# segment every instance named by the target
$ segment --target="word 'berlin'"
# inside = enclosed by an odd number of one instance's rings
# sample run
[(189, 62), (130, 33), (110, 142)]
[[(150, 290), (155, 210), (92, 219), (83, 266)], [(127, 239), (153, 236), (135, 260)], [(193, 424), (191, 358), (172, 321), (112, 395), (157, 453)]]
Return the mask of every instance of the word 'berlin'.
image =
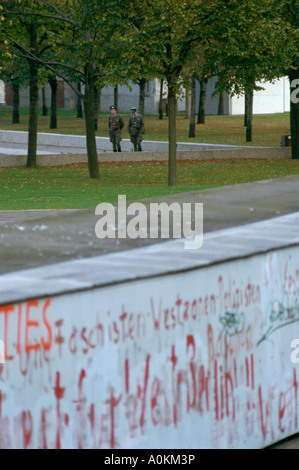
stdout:
[[(118, 195), (117, 214), (116, 209), (111, 203), (102, 203), (98, 204), (95, 210), (95, 214), (101, 217), (96, 224), (95, 229), (96, 236), (101, 239), (108, 238), (124, 238), (128, 237), (132, 239), (141, 238), (159, 238), (159, 228), (161, 238), (171, 238), (170, 233), (170, 214), (172, 214), (172, 238), (182, 238), (182, 230), (184, 239), (184, 249), (197, 249), (201, 248), (203, 241), (203, 203), (181, 203), (175, 202), (168, 204), (164, 202), (158, 203), (150, 203), (148, 208), (142, 202), (134, 202), (127, 205), (125, 195)], [(191, 229), (193, 224), (194, 230)], [(128, 216), (131, 217), (128, 221)]]

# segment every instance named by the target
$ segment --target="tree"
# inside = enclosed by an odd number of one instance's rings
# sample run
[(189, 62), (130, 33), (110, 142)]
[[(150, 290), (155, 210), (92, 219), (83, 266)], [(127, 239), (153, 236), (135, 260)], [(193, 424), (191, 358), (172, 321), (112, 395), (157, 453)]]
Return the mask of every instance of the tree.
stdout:
[(191, 85), (190, 83), (191, 93), (191, 107), (190, 114), (189, 133), (189, 137), (195, 137), (195, 125), (196, 105), (196, 78), (194, 75), (191, 79)]
[(17, 77), (16, 79), (11, 81), (11, 83), (13, 94), (13, 109), (12, 120), (12, 124), (19, 124), (20, 122), (19, 108), (20, 98), (20, 81)]
[(46, 94), (46, 90), (45, 83), (42, 87), (42, 116), (46, 116), (48, 115), (47, 100)]
[(163, 118), (163, 79), (160, 80), (160, 84), (159, 101), (159, 119), (162, 120)]
[(218, 111), (218, 115), (224, 115), (225, 111), (224, 112), (225, 95), (224, 91), (222, 89), (219, 93)]
[(20, 90), (21, 86), (26, 86), (29, 82), (29, 74), (28, 66), (24, 60), (16, 58), (12, 61), (12, 56), (7, 52), (3, 51), (2, 54), (0, 53), (1, 60), (1, 64), (0, 68), (1, 72), (1, 77), (5, 82), (5, 83), (11, 87), (13, 94), (12, 124), (16, 124), (20, 123), (19, 102), (20, 104)]
[[(219, 82), (220, 87), (237, 92), (248, 85), (246, 77), (253, 57), (255, 77), (271, 76), (273, 67), (268, 59), (262, 71), (263, 48), (269, 50), (273, 33), (269, 18), (264, 19), (263, 14), (267, 9), (270, 0), (196, 0), (137, 0), (133, 3), (129, 4), (123, 0), (121, 3), (125, 12), (124, 18), (128, 24), (125, 37), (128, 50), (132, 51), (133, 44), (135, 63), (140, 63), (148, 72), (167, 82), (168, 90), (168, 135), (169, 145), (168, 168), (168, 184), (172, 186), (177, 184), (176, 167), (176, 123), (177, 95), (180, 89), (182, 73), (189, 75), (185, 69), (187, 64), (198, 53), (198, 47), (202, 48), (206, 69), (214, 74), (222, 73), (222, 78)], [(265, 33), (264, 26), (272, 33), (267, 41), (266, 47), (257, 47), (256, 36), (259, 40)], [(144, 65), (142, 52), (144, 43), (151, 53), (152, 63)], [(194, 72), (190, 67), (189, 80)], [(225, 62), (224, 71), (219, 67)], [(240, 34), (242, 39), (240, 46), (239, 41)]]
[(48, 79), (49, 84), (51, 89), (51, 104), (50, 125), (50, 129), (56, 129), (57, 127), (57, 95), (58, 83), (57, 78), (55, 74), (49, 74)]
[(145, 109), (145, 98), (146, 86), (147, 82), (146, 78), (142, 78), (138, 80), (139, 88), (139, 103), (138, 107), (139, 111), (140, 114), (144, 115)]
[(285, 3), (283, 13), (280, 18), (284, 27), (290, 31), (291, 46), (288, 42), (288, 46), (291, 48), (290, 54), (292, 58), (292, 62), (290, 67), (288, 70), (288, 74), (290, 85), (290, 123), (291, 135), (292, 157), (294, 159), (299, 159), (299, 100), (295, 92), (298, 90), (299, 82), (299, 8), (298, 1), (292, 0)]
[(98, 129), (98, 114), (100, 109), (101, 95), (101, 87), (96, 84), (95, 83), (94, 90), (94, 127), (96, 132)]
[(198, 118), (197, 123), (200, 124), (204, 124), (205, 122), (205, 107), (206, 103), (207, 85), (208, 79), (209, 78), (205, 77), (203, 78), (198, 80), (200, 85), (199, 103), (198, 110)]
[[(61, 0), (51, 3), (45, 0), (37, 0), (29, 3), (31, 5), (24, 11), (23, 4), (19, 5), (16, 1), (16, 13), (30, 18), (34, 18), (33, 25), (41, 21), (45, 26), (47, 33), (55, 47), (47, 50), (47, 57), (40, 57), (32, 47), (28, 48), (23, 42), (21, 43), (11, 36), (6, 36), (14, 46), (19, 48), (21, 54), (27, 58), (33, 68), (44, 66), (56, 76), (62, 78), (75, 92), (82, 100), (84, 104), (84, 111), (89, 174), (92, 179), (100, 177), (95, 135), (94, 102), (94, 91), (98, 80), (102, 84), (104, 76), (108, 77), (113, 74), (112, 66), (113, 56), (111, 52), (113, 48), (113, 40), (117, 41), (117, 29), (115, 25), (118, 16), (112, 13), (119, 3), (115, 0), (75, 0), (71, 2), (67, 0)], [(84, 92), (80, 92), (74, 84), (80, 80), (84, 84)], [(110, 56), (110, 61), (107, 62), (107, 56)]]
[[(51, 46), (49, 40), (49, 34), (45, 23), (39, 16), (31, 14), (31, 9), (32, 3), (39, 3), (26, 0), (21, 3), (14, 0), (7, 0), (2, 8), (3, 19), (0, 32), (6, 44), (11, 44), (11, 49), (16, 58), (23, 58), (27, 61), (29, 69), (29, 81), (30, 93), (29, 116), (28, 139), (27, 167), (36, 167), (37, 136), (38, 110), (39, 72), (42, 57)], [(35, 4), (36, 12), (41, 12), (40, 6)]]
[[(297, 0), (250, 0), (246, 3), (240, 2), (234, 6), (236, 13), (228, 21), (223, 21), (221, 30), (215, 40), (206, 47), (206, 57), (214, 68), (214, 73), (218, 75), (219, 80), (216, 85), (217, 91), (224, 90), (231, 94), (241, 94), (248, 95), (252, 99), (253, 91), (263, 89), (262, 86), (257, 86), (257, 82), (272, 81), (282, 76), (289, 75), (290, 87), (298, 77), (299, 61), (298, 55), (299, 47), (299, 30), (298, 26), (299, 9)], [(292, 158), (299, 158), (299, 104), (291, 101), (290, 124), (292, 139)], [(246, 134), (248, 141), (252, 128), (252, 119), (248, 121), (248, 114), (246, 114), (245, 123), (247, 125)], [(225, 10), (235, 2), (231, 2), (224, 7)], [(251, 105), (246, 105), (247, 112), (250, 112)], [(246, 22), (240, 20), (243, 16)]]
[[(177, 184), (176, 163), (176, 123), (177, 95), (180, 89), (182, 69), (192, 55), (194, 49), (204, 38), (204, 31), (210, 28), (212, 19), (216, 12), (217, 1), (189, 0), (139, 0), (131, 4), (121, 2), (126, 13), (124, 17), (128, 24), (126, 38), (128, 46), (133, 44), (135, 53), (135, 63), (139, 63), (147, 70), (149, 74), (163, 79), (167, 82), (168, 90), (167, 102), (168, 106), (168, 139), (169, 143), (168, 172), (168, 183), (171, 187)], [(145, 45), (151, 54), (151, 63), (146, 65), (142, 53)]]
[(82, 102), (81, 95), (82, 97), (81, 88), (81, 82), (79, 79), (77, 83), (77, 88), (78, 92), (76, 94), (76, 102), (77, 118), (83, 118), (83, 111)]
[(190, 100), (191, 100), (190, 107), (190, 114), (189, 137), (195, 137), (196, 105), (196, 82), (198, 81), (200, 85), (200, 94), (199, 107), (197, 117), (197, 123), (204, 123), (205, 119), (205, 111), (206, 91), (209, 73), (209, 72), (206, 68), (206, 66), (201, 45), (200, 45), (194, 49), (191, 57), (188, 62), (184, 65), (182, 75), (182, 79), (186, 78), (187, 82), (190, 81), (189, 87), (191, 91)]

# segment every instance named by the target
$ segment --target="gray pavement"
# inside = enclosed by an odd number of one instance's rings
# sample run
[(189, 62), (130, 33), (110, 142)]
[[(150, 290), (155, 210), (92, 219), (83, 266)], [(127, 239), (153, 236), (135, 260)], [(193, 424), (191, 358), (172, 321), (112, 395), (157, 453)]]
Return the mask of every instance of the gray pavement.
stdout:
[[(26, 156), (28, 152), (27, 147), (25, 143), (12, 143), (0, 142), (0, 156), (7, 156), (11, 155), (14, 156)], [(40, 145), (40, 143), (37, 147), (37, 155), (52, 155), (72, 153), (79, 154), (84, 153), (84, 149), (80, 148), (76, 148), (72, 149), (65, 147), (45, 145)]]
[[(86, 136), (49, 133), (38, 133), (37, 138), (37, 155), (76, 154), (87, 154), (86, 141)], [(22, 131), (8, 131), (0, 130), (0, 156), (11, 155), (27, 155), (28, 132)], [(245, 146), (223, 145), (204, 143), (195, 143), (177, 142), (177, 151), (227, 150), (248, 148)], [(143, 140), (142, 146), (144, 151), (157, 152), (164, 152), (168, 151), (168, 142), (160, 141), (151, 141)], [(101, 137), (96, 137), (96, 144), (98, 153), (112, 152), (112, 145), (109, 138)], [(123, 152), (130, 152), (134, 149), (129, 139), (122, 139), (121, 146)], [(259, 147), (250, 147), (254, 149)]]
[[(62, 145), (50, 145), (37, 144), (37, 155), (48, 155), (71, 154), (83, 154), (87, 155), (87, 149), (85, 145), (81, 147)], [(223, 150), (242, 149), (248, 147), (222, 145), (204, 144), (195, 144), (191, 147), (192, 144), (183, 144), (178, 143), (178, 150), (186, 150), (190, 151), (203, 150)], [(0, 142), (0, 156), (11, 155), (27, 156), (27, 147), (26, 143), (12, 143)], [(146, 151), (168, 151), (168, 143), (164, 142), (157, 142), (145, 141), (142, 148)], [(97, 149), (98, 153), (112, 152), (112, 147), (108, 139), (101, 138), (101, 142), (98, 144)], [(123, 139), (122, 144), (122, 152), (132, 152), (132, 145), (128, 139)]]
[[(165, 239), (138, 238), (134, 240), (130, 238), (120, 239), (97, 239), (95, 232), (95, 226), (100, 217), (95, 215), (95, 208), (81, 210), (13, 211), (0, 211), (0, 274), (51, 264), (63, 261), (83, 259), (155, 244), (168, 241)], [(293, 213), (299, 212), (299, 174), (279, 179), (262, 181), (258, 182), (182, 194), (155, 199), (155, 202), (203, 203), (203, 213), (204, 221), (203, 226), (204, 234), (229, 228), (236, 227)], [(147, 208), (152, 200), (142, 200)]]

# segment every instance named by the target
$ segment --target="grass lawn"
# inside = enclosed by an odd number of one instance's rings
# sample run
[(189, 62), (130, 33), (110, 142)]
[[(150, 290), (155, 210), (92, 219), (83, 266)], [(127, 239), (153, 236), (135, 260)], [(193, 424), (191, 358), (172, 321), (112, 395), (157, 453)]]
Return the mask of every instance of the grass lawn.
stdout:
[[(253, 139), (251, 143), (246, 143), (246, 134), (243, 116), (206, 116), (206, 121), (204, 125), (200, 124), (196, 124), (196, 137), (192, 138), (188, 138), (189, 130), (189, 120), (182, 115), (177, 115), (177, 142), (203, 143), (222, 144), (229, 145), (268, 146), (279, 147), (282, 134), (290, 134), (290, 124), (289, 113), (282, 114), (266, 115), (255, 115), (253, 119)], [(85, 135), (85, 123), (84, 119), (76, 117), (76, 111), (58, 109), (58, 122), (57, 129), (49, 129), (49, 125), (50, 117), (41, 116), (41, 111), (39, 111), (39, 117), (38, 132), (45, 132), (69, 134)], [(157, 116), (152, 116), (145, 115), (145, 131), (144, 139), (149, 140), (168, 141), (168, 120), (166, 116), (160, 121)], [(20, 124), (11, 125), (12, 115), (12, 109), (8, 108), (0, 107), (0, 129), (5, 130), (28, 131), (28, 108), (20, 108)], [(97, 136), (108, 137), (108, 132), (107, 121), (109, 113), (100, 113), (99, 116)], [(130, 138), (125, 128), (130, 114), (122, 114), (125, 121), (125, 125), (122, 135), (123, 138)]]
[[(128, 163), (100, 163), (101, 178), (97, 180), (89, 178), (87, 164), (79, 164), (62, 167), (55, 167), (30, 169), (24, 168), (0, 168), (0, 210), (55, 209), (75, 209), (93, 207), (102, 202), (116, 203), (119, 194), (126, 194), (128, 200), (133, 200), (222, 186), (280, 177), (299, 173), (299, 160), (258, 160), (254, 159), (238, 160), (209, 160), (194, 162), (178, 162), (178, 187), (168, 187), (168, 162)], [(189, 122), (183, 115), (177, 115), (177, 141), (238, 145), (272, 146), (279, 147), (281, 135), (289, 133), (289, 113), (254, 117), (253, 142), (246, 144), (243, 116), (207, 116), (205, 125), (196, 124), (196, 138), (188, 138)], [(46, 132), (85, 135), (85, 120), (76, 118), (76, 111), (58, 109), (58, 129), (49, 129), (49, 117), (39, 116), (38, 132)], [(146, 132), (144, 138), (148, 140), (168, 141), (168, 121), (166, 117), (160, 121), (157, 116), (145, 116)], [(12, 109), (0, 107), (0, 129), (28, 131), (28, 109), (20, 108), (20, 124), (11, 125)], [(98, 136), (108, 137), (107, 121), (109, 112), (99, 114)], [(124, 114), (125, 126), (122, 136), (127, 139), (126, 124), (129, 115)]]
[(299, 173), (299, 160), (274, 159), (270, 160), (243, 159), (237, 160), (210, 160), (177, 162), (178, 186), (169, 188), (167, 184), (168, 167), (167, 162), (113, 163), (100, 163), (101, 179), (89, 179), (87, 164), (75, 164), (62, 167), (41, 167), (34, 169), (28, 169), (23, 167), (11, 168), (0, 168), (0, 210), (57, 209), (70, 209), (91, 208), (102, 202), (109, 202), (116, 203), (118, 195), (125, 194), (128, 201), (160, 196), (209, 188), (281, 177)]

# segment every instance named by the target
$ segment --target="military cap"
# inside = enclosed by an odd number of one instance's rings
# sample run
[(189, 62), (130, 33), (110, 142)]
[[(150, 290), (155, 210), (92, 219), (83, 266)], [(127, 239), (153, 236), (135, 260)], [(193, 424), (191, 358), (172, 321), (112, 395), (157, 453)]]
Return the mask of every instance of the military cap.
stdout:
[(115, 109), (117, 108), (114, 106), (110, 106), (110, 110)]
[(136, 109), (136, 107), (132, 107), (129, 109), (133, 112), (136, 112), (137, 107)]

